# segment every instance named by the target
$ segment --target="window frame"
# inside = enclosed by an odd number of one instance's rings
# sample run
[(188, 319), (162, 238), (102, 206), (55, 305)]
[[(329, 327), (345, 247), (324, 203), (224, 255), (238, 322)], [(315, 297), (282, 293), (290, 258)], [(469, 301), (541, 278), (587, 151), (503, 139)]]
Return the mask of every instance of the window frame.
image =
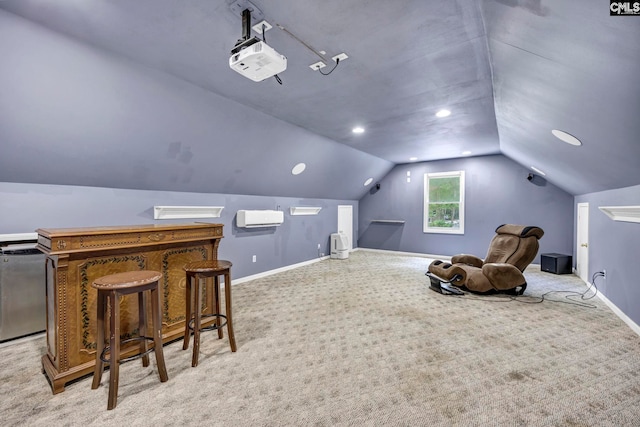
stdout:
[[(452, 234), (464, 234), (465, 200), (465, 172), (462, 170), (458, 171), (424, 173), (424, 192), (423, 227), (423, 233), (429, 233)], [(448, 177), (459, 177), (460, 181), (459, 186), (460, 186), (459, 191), (460, 196), (459, 201), (459, 227), (455, 229), (447, 227), (429, 227), (429, 180), (432, 178), (446, 178)]]

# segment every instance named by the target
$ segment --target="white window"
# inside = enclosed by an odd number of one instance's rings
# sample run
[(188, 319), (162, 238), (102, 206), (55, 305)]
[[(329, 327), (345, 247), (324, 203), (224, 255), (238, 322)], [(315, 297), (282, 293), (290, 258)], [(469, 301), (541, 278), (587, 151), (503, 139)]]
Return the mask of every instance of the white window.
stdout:
[(426, 233), (437, 233), (464, 234), (464, 192), (465, 186), (464, 171), (452, 171), (454, 172), (432, 173), (426, 173), (424, 176), (424, 222), (423, 231)]

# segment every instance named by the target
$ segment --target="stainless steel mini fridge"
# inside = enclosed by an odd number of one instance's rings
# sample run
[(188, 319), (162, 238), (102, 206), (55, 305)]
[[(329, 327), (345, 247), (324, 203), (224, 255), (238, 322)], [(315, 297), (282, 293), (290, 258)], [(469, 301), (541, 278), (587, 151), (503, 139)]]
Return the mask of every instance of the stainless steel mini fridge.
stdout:
[(37, 234), (33, 233), (0, 235), (0, 342), (46, 330), (46, 324), (45, 256), (45, 255), (36, 249)]

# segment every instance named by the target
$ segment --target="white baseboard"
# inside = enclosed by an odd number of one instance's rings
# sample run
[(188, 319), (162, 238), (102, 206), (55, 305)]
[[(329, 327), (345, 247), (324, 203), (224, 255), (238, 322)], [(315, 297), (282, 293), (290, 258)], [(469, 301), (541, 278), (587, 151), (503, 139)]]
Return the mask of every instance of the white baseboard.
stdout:
[(390, 250), (375, 249), (369, 248), (357, 248), (353, 250), (358, 250), (374, 252), (391, 254), (396, 255), (402, 255), (420, 257), (433, 259), (444, 260), (450, 261), (451, 257), (450, 256), (429, 254), (409, 252)]
[[(596, 294), (598, 298), (600, 298), (615, 314), (633, 330), (636, 334), (640, 336), (640, 326), (637, 324), (630, 318), (612, 302), (603, 294), (599, 290)], [(587, 285), (591, 285), (588, 282)]]
[(306, 261), (263, 272), (248, 276), (236, 279), (232, 279), (231, 284), (235, 285), (249, 281), (265, 277), (275, 274), (290, 270), (315, 263), (329, 258), (329, 256), (323, 256)]
[[(267, 271), (236, 279), (231, 279), (232, 286), (238, 284), (257, 279), (270, 276), (271, 275), (308, 265), (331, 258), (329, 256), (323, 256), (310, 260)], [(432, 255), (428, 254), (395, 251), (364, 248), (357, 247), (350, 250), (350, 252), (363, 251), (367, 251), (385, 253), (399, 255), (404, 255), (428, 258), (450, 260), (449, 256)]]

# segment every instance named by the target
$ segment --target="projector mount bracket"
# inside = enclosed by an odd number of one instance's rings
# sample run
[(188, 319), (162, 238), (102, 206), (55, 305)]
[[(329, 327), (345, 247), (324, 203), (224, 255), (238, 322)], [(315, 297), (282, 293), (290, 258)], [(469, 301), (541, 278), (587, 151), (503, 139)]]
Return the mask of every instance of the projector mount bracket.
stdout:
[(237, 0), (229, 5), (231, 10), (235, 13), (241, 15), (242, 19), (242, 38), (237, 41), (234, 47), (231, 51), (232, 54), (238, 53), (239, 51), (260, 41), (257, 37), (251, 37), (251, 30), (252, 28), (251, 23), (252, 15), (259, 21), (264, 18), (264, 14), (257, 7), (247, 0)]
[(242, 16), (244, 11), (247, 10), (252, 14), (257, 23), (264, 19), (264, 14), (261, 10), (248, 0), (237, 0), (228, 5), (233, 13), (237, 16)]

